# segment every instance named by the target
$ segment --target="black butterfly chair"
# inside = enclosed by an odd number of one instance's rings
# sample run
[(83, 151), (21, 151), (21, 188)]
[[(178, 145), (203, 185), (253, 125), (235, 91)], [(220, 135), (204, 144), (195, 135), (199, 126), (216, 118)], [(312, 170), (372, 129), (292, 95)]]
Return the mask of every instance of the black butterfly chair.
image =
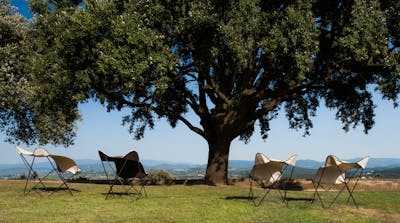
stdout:
[[(136, 199), (136, 200), (144, 196), (147, 197), (145, 186), (147, 179), (147, 174), (144, 169), (143, 165), (139, 161), (139, 157), (136, 151), (132, 151), (124, 156), (111, 157), (107, 155), (101, 151), (99, 151), (99, 155), (102, 162), (103, 168), (107, 178), (109, 182), (109, 188), (105, 200), (111, 195), (116, 194), (123, 195), (121, 194), (129, 195), (132, 200)], [(115, 185), (122, 185), (125, 190), (122, 192), (116, 192), (113, 190)], [(108, 168), (105, 168), (107, 164)], [(135, 191), (132, 193), (131, 191)]]

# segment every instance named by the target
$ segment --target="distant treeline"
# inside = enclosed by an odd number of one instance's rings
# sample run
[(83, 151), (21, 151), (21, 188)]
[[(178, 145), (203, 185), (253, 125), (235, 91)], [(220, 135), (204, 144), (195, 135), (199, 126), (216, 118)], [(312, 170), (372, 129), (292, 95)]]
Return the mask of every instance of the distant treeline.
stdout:
[[(205, 172), (205, 168), (193, 168), (171, 169), (160, 169), (149, 169), (146, 171), (151, 172), (158, 171), (162, 170), (170, 174), (173, 178), (178, 180), (195, 179), (203, 179)], [(378, 178), (389, 179), (400, 178), (400, 167), (393, 168), (374, 168), (366, 169), (361, 176), (369, 178)], [(18, 179), (25, 178), (27, 174), (25, 168), (14, 168), (12, 169), (5, 169), (0, 171), (0, 178), (5, 179)], [(78, 176), (88, 179), (103, 179), (105, 176), (103, 170), (99, 168), (93, 168), (93, 165), (92, 168), (87, 167), (82, 169), (85, 170)], [(293, 173), (292, 178), (296, 178), (311, 179), (315, 176), (316, 169), (297, 167), (295, 167)], [(230, 168), (228, 172), (229, 178), (234, 179), (244, 179), (248, 177), (252, 168)], [(38, 174), (48, 173), (51, 170), (47, 168), (38, 168), (36, 170)], [(291, 172), (290, 167), (285, 173), (284, 177), (288, 177)], [(58, 178), (55, 174), (50, 175), (49, 178)]]

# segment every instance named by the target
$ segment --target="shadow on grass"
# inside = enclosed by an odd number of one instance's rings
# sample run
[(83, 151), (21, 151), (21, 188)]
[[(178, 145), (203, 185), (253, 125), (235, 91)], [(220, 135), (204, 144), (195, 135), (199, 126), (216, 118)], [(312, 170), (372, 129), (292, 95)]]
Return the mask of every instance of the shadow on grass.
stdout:
[(68, 191), (71, 190), (73, 192), (81, 192), (81, 191), (76, 189), (70, 188), (71, 189), (65, 188), (49, 187), (45, 187), (47, 188), (33, 188), (32, 191), (36, 190), (48, 192), (64, 191)]
[[(258, 197), (241, 196), (229, 196), (224, 199), (229, 200), (248, 200), (257, 199)], [(314, 200), (313, 198), (305, 197), (286, 197), (285, 200), (290, 201), (310, 201), (310, 202)]]
[(229, 196), (224, 199), (228, 200), (252, 200), (253, 198), (249, 196)]
[(313, 198), (303, 197), (286, 197), (285, 200), (290, 201), (307, 201), (311, 202), (315, 200)]

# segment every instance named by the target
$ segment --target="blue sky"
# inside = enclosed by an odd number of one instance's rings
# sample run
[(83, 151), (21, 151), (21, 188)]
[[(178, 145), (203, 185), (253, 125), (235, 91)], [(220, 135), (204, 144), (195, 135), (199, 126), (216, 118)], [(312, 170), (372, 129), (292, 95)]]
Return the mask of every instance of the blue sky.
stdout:
[[(322, 162), (328, 154), (334, 154), (344, 159), (367, 156), (379, 158), (400, 158), (400, 139), (398, 131), (400, 124), (400, 108), (394, 109), (391, 102), (381, 100), (376, 94), (377, 109), (374, 128), (366, 136), (361, 126), (346, 133), (342, 129), (341, 123), (335, 119), (335, 112), (322, 108), (318, 109), (317, 116), (313, 119), (314, 125), (310, 136), (303, 137), (303, 132), (289, 129), (288, 124), (283, 113), (276, 119), (271, 122), (271, 129), (268, 140), (264, 141), (260, 138), (259, 133), (255, 132), (250, 143), (245, 144), (237, 139), (231, 144), (230, 160), (253, 160), (256, 152), (261, 152), (272, 158), (281, 159), (287, 158), (293, 154), (298, 154), (298, 159), (313, 159)], [(98, 152), (99, 148), (110, 155), (120, 155), (132, 150), (138, 151), (141, 159), (161, 160), (168, 161), (203, 164), (207, 162), (208, 148), (206, 141), (191, 131), (181, 123), (173, 130), (163, 119), (157, 122), (155, 128), (146, 133), (144, 139), (137, 141), (128, 132), (127, 128), (121, 125), (124, 112), (113, 111), (108, 113), (100, 104), (92, 102), (79, 106), (84, 120), (78, 123), (78, 130), (75, 145), (68, 148), (49, 146), (44, 146), (52, 153), (61, 154), (76, 159), (98, 159)], [(17, 163), (21, 162), (15, 150), (15, 145), (4, 142), (5, 135), (0, 134), (0, 148), (2, 152), (0, 163), (5, 164)], [(20, 6), (23, 0), (13, 0), (14, 4)], [(32, 150), (38, 146), (21, 146), (26, 149)], [(26, 8), (19, 12), (24, 13), (28, 12)]]
[[(268, 140), (264, 141), (260, 138), (258, 132), (255, 133), (250, 143), (246, 144), (236, 139), (231, 146), (230, 160), (253, 160), (255, 153), (261, 152), (272, 158), (284, 159), (293, 154), (298, 154), (300, 159), (313, 159), (322, 162), (327, 155), (334, 154), (344, 159), (367, 156), (380, 157), (400, 158), (400, 140), (397, 127), (400, 126), (400, 109), (394, 109), (390, 102), (378, 100), (376, 112), (376, 124), (368, 135), (364, 135), (361, 126), (346, 133), (341, 128), (341, 123), (334, 119), (334, 112), (321, 107), (314, 119), (314, 126), (310, 136), (303, 137), (303, 132), (289, 129), (283, 113), (276, 119), (271, 122), (271, 129)], [(45, 146), (51, 153), (62, 154), (77, 159), (98, 159), (97, 151), (100, 149), (111, 155), (121, 155), (130, 150), (137, 150), (142, 159), (162, 160), (167, 161), (203, 164), (207, 162), (208, 150), (206, 141), (199, 136), (189, 130), (181, 123), (173, 130), (165, 120), (158, 121), (154, 129), (147, 132), (142, 140), (136, 141), (121, 124), (124, 113), (115, 111), (109, 112), (98, 103), (92, 102), (80, 106), (80, 110), (83, 116), (83, 121), (78, 123), (77, 137), (75, 141), (75, 145), (68, 148), (49, 146)], [(15, 151), (15, 145), (1, 142), (0, 147), (3, 153), (0, 157), (0, 163), (16, 163), (21, 162)], [(32, 151), (36, 146), (21, 146)], [(4, 135), (0, 135), (0, 140), (4, 141)]]

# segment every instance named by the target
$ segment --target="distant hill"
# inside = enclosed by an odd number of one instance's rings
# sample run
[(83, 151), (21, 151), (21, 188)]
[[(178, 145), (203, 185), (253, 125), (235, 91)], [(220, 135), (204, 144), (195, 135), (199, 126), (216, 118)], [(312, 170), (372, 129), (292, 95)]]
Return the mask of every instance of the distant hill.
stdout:
[[(205, 167), (205, 164), (196, 164), (175, 162), (155, 160), (142, 160), (143, 165), (147, 168), (156, 169), (176, 169), (198, 168)], [(370, 158), (367, 167), (368, 169), (373, 168), (377, 168), (381, 167), (386, 168), (391, 168), (400, 167), (400, 158)], [(325, 163), (313, 160), (298, 160), (295, 167), (299, 167), (311, 169), (317, 169)], [(255, 161), (239, 160), (229, 160), (229, 168), (251, 168)], [(76, 159), (75, 162), (80, 166), (101, 166), (100, 160), (82, 159)], [(8, 169), (21, 168), (25, 168), (22, 162), (14, 164), (0, 164), (0, 170)], [(42, 168), (51, 168), (50, 164), (44, 161), (35, 163), (35, 166)], [(353, 158), (346, 161), (354, 162), (360, 160), (360, 158)]]
[(372, 177), (381, 178), (400, 178), (400, 167), (395, 167), (397, 168), (382, 168), (374, 169), (369, 171), (369, 175), (372, 175)]
[(254, 161), (235, 160), (229, 160), (228, 167), (229, 168), (252, 168), (253, 164), (254, 166)]
[[(386, 167), (384, 168), (392, 167), (392, 168), (396, 167), (400, 167), (400, 159), (396, 158), (370, 158), (368, 163), (367, 168), (371, 168)], [(357, 159), (353, 161), (360, 160), (358, 159)]]
[[(391, 168), (400, 167), (400, 158), (370, 158), (367, 167), (367, 169), (374, 168), (381, 168), (379, 167), (387, 168)], [(299, 167), (311, 169), (316, 169), (322, 166), (323, 166), (325, 161), (321, 162), (313, 160), (298, 160), (295, 167)], [(254, 165), (254, 161), (233, 160), (229, 160), (229, 167), (232, 168), (250, 168)], [(356, 162), (360, 160), (362, 158), (355, 158), (353, 159), (345, 160), (351, 162)]]
[[(371, 158), (367, 166), (368, 174), (375, 177), (383, 177), (400, 178), (400, 159), (392, 158)], [(201, 165), (197, 164), (173, 162), (153, 160), (141, 160), (146, 170), (157, 170), (161, 169), (168, 170), (175, 170), (179, 171), (183, 170), (206, 169), (206, 164)], [(315, 174), (316, 169), (323, 165), (323, 162), (319, 162), (314, 160), (298, 160), (296, 166), (295, 173), (295, 177), (309, 178)], [(248, 174), (254, 163), (253, 161), (239, 160), (230, 160), (229, 165), (230, 173), (236, 172), (240, 175), (244, 176)], [(97, 173), (101, 173), (103, 170), (100, 160), (80, 159), (74, 160), (82, 170), (87, 173), (92, 172)], [(26, 168), (21, 160), (21, 163), (15, 164), (0, 164), (0, 177), (5, 176), (15, 176), (26, 172)], [(48, 171), (52, 168), (48, 162), (39, 162), (35, 164), (35, 170), (42, 172)], [(352, 162), (359, 160), (358, 158), (347, 160)]]

